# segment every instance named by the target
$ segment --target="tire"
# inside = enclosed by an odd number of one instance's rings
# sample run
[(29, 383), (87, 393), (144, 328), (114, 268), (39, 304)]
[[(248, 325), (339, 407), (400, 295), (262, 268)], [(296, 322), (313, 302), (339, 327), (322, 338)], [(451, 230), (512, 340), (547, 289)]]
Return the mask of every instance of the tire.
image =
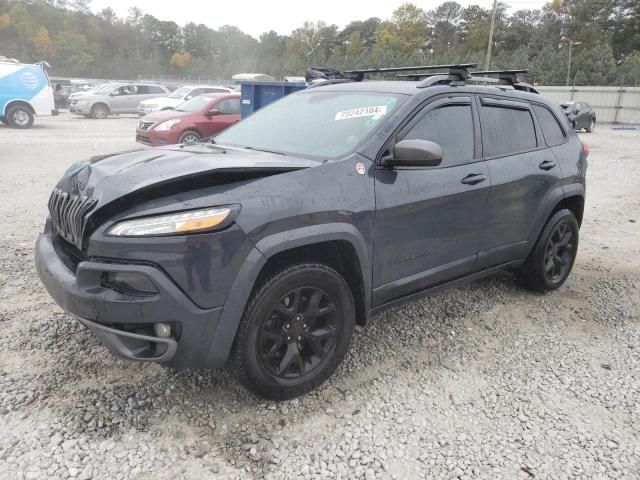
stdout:
[(591, 119), (589, 124), (585, 131), (588, 133), (593, 133), (593, 132), (595, 129), (596, 124), (596, 120), (595, 119)]
[(318, 387), (331, 375), (344, 358), (350, 343), (355, 321), (355, 308), (352, 293), (344, 278), (330, 267), (317, 263), (303, 263), (284, 268), (257, 288), (248, 303), (239, 326), (227, 367), (231, 374), (247, 389), (257, 395), (272, 400), (290, 399), (304, 394)]
[(537, 292), (548, 292), (559, 288), (566, 280), (572, 269), (577, 252), (579, 240), (579, 227), (575, 215), (569, 209), (562, 209), (555, 213), (547, 222), (533, 250), (525, 263), (516, 273), (518, 282), (524, 287)]
[(18, 129), (25, 129), (29, 128), (33, 125), (34, 121), (34, 115), (31, 110), (27, 107), (20, 105), (10, 107), (7, 111), (6, 119), (10, 127)]
[(193, 143), (198, 141), (201, 139), (200, 135), (196, 132), (192, 130), (185, 130), (180, 136), (178, 142), (179, 144), (186, 143)]
[(8, 125), (8, 120), (4, 117), (0, 117), (0, 123), (5, 124), (3, 125)]
[(109, 115), (109, 109), (106, 105), (102, 103), (99, 103), (92, 106), (90, 116), (94, 119), (106, 119)]

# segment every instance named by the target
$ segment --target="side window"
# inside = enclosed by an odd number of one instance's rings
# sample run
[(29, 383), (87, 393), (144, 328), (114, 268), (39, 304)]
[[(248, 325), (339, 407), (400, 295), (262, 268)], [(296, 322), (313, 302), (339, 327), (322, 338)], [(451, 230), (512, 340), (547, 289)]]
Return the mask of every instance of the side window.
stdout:
[(204, 93), (204, 89), (203, 88), (199, 88), (191, 91), (185, 98), (186, 99), (190, 99), (200, 95)]
[(168, 93), (163, 88), (156, 86), (147, 86), (149, 95), (150, 94), (155, 94), (162, 95)]
[(490, 157), (526, 151), (536, 148), (537, 144), (534, 124), (530, 111), (525, 109), (492, 106), (482, 105), (481, 113), (483, 145), (484, 157)]
[(232, 99), (226, 99), (219, 102), (215, 107), (223, 115), (240, 114), (240, 98), (234, 98)]
[(443, 153), (443, 159), (442, 166), (448, 166), (459, 165), (472, 162), (474, 158), (474, 134), (472, 114), (470, 105), (445, 105), (430, 111), (419, 120), (402, 139), (420, 139), (432, 141), (440, 145)]
[(551, 111), (544, 107), (537, 105), (533, 105), (533, 109), (537, 118), (548, 146), (554, 146), (564, 142), (565, 138), (565, 135), (556, 117)]
[(136, 87), (136, 92), (134, 93), (142, 95), (142, 94), (146, 94), (153, 93), (150, 91), (150, 87), (145, 85), (140, 85)]

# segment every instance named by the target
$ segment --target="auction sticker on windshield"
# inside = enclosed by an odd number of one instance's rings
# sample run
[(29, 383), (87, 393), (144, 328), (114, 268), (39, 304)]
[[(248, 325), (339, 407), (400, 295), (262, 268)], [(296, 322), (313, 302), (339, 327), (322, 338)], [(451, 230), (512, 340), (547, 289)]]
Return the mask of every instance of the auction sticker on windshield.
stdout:
[(380, 115), (385, 115), (387, 112), (387, 105), (381, 106), (364, 107), (337, 112), (334, 120), (341, 120), (353, 118), (373, 116)]

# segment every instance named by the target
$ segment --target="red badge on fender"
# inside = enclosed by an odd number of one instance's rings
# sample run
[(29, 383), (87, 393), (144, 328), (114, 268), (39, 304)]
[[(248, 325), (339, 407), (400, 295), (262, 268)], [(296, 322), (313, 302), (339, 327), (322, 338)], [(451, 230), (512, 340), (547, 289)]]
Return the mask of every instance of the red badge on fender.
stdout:
[(364, 175), (366, 170), (365, 166), (361, 163), (357, 163), (356, 166), (356, 172), (361, 175)]

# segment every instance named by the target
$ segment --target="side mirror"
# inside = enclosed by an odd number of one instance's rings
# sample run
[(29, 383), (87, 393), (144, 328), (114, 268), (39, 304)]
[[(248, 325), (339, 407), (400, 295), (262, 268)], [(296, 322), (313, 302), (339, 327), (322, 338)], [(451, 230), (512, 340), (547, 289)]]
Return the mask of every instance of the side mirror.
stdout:
[(425, 140), (417, 139), (408, 139), (397, 142), (393, 149), (393, 159), (390, 163), (399, 166), (412, 166), (416, 167), (421, 166), (438, 166), (442, 161), (442, 149), (437, 143)]
[(206, 116), (209, 117), (217, 116), (221, 114), (222, 113), (218, 110), (216, 109), (212, 109), (206, 113)]
[(191, 95), (187, 95), (184, 99), (185, 101), (188, 100), (192, 99), (194, 97)]
[(117, 96), (118, 94), (118, 92), (117, 91), (113, 91), (109, 93), (109, 96)]

